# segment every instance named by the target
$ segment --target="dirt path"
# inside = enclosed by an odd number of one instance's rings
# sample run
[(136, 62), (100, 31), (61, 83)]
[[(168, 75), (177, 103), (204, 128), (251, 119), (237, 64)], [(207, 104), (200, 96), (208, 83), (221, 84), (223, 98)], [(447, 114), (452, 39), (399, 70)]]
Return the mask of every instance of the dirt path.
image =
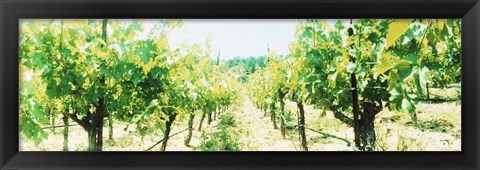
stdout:
[(235, 117), (236, 123), (239, 130), (239, 142), (241, 146), (242, 150), (249, 151), (256, 151), (260, 150), (265, 151), (295, 151), (296, 147), (292, 141), (288, 139), (283, 138), (280, 133), (279, 129), (274, 129), (271, 121), (269, 116), (264, 117), (264, 113), (260, 110), (255, 108), (250, 99), (245, 95), (244, 96), (243, 103), (238, 106), (233, 113)]

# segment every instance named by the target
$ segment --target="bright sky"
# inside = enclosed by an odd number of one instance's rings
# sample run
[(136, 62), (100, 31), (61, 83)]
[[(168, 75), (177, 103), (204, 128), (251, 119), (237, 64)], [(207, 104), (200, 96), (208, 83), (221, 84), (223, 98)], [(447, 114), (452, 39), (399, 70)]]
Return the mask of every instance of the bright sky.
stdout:
[[(168, 33), (168, 42), (170, 47), (175, 48), (181, 48), (183, 43), (205, 45), (206, 39), (209, 38), (212, 52), (212, 54), (220, 54), (220, 59), (230, 59), (238, 56), (242, 58), (253, 56), (259, 56), (266, 55), (269, 49), (277, 54), (284, 55), (289, 54), (288, 45), (295, 40), (295, 30), (297, 23), (301, 21), (300, 19), (183, 19), (183, 26), (174, 29)], [(145, 32), (146, 34), (154, 24), (158, 23), (158, 20), (144, 20)], [(326, 22), (332, 25), (338, 20), (330, 19)], [(142, 38), (147, 38), (146, 35), (138, 35)], [(127, 22), (132, 20), (126, 20)]]
[(229, 59), (238, 56), (242, 58), (252, 56), (259, 56), (267, 54), (267, 48), (279, 54), (288, 54), (288, 46), (294, 39), (295, 28), (297, 23), (300, 20), (282, 20), (238, 19), (223, 20), (217, 19), (191, 19), (189, 20), (183, 20), (183, 27), (172, 32), (171, 36), (169, 38), (169, 43), (171, 47), (179, 47), (183, 42), (204, 44), (207, 38), (210, 37), (211, 41), (211, 48), (215, 53), (220, 51), (220, 58), (225, 59)]
[[(244, 19), (184, 19), (182, 28), (176, 28), (169, 33), (168, 42), (171, 48), (180, 48), (182, 44), (186, 43), (191, 44), (199, 44), (204, 45), (208, 37), (210, 39), (212, 54), (216, 54), (220, 52), (220, 59), (230, 59), (238, 56), (242, 58), (253, 56), (267, 55), (267, 48), (278, 54), (288, 54), (288, 45), (294, 41), (295, 25), (301, 20), (295, 19)], [(157, 22), (155, 20), (145, 20), (145, 29), (148, 30)]]

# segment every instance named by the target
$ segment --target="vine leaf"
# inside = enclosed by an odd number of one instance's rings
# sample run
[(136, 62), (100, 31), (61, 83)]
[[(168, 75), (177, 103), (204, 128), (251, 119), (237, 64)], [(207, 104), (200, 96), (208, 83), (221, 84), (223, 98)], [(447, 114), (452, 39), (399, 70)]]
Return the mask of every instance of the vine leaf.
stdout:
[(385, 48), (387, 48), (393, 45), (396, 41), (403, 33), (409, 29), (409, 25), (411, 20), (399, 20), (399, 21), (392, 23), (389, 27), (388, 32), (386, 36), (387, 42)]

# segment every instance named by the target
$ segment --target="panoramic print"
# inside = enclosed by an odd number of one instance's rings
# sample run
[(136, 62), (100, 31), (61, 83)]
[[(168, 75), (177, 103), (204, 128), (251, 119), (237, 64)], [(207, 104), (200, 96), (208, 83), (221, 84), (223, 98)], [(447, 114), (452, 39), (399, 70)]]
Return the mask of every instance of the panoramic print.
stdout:
[(461, 151), (461, 86), (462, 72), (461, 19), (21, 19), (19, 25), (19, 151), (360, 151)]

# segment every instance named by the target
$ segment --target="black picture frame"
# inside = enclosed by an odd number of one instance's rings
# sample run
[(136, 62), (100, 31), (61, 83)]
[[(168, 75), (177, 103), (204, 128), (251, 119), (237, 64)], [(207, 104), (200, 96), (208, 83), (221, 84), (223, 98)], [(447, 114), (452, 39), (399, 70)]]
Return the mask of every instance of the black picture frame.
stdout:
[[(297, 0), (163, 0), (36, 0), (0, 0), (1, 22), (0, 93), (0, 169), (446, 169), (480, 169), (479, 106), (480, 40), (480, 2), (476, 0)], [(456, 152), (18, 152), (18, 86), (18, 33), (19, 21), (23, 18), (462, 18), (462, 152)]]

